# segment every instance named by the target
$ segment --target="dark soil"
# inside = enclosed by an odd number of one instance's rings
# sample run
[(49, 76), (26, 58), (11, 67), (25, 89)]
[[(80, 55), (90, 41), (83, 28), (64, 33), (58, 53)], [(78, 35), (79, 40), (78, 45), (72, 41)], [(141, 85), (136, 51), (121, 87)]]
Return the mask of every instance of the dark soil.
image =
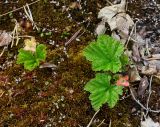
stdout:
[[(91, 69), (90, 63), (86, 61), (82, 54), (83, 48), (91, 41), (95, 39), (94, 30), (100, 20), (96, 18), (98, 13), (99, 9), (109, 4), (104, 0), (82, 0), (81, 2), (82, 10), (77, 7), (71, 9), (71, 5), (74, 0), (39, 0), (41, 1), (30, 6), (34, 20), (40, 29), (38, 32), (31, 27), (27, 27), (25, 23), (30, 21), (26, 21), (24, 10), (22, 9), (13, 13), (0, 17), (0, 30), (12, 31), (14, 27), (13, 19), (15, 19), (19, 22), (23, 22), (23, 35), (27, 35), (34, 36), (39, 43), (44, 43), (47, 47), (47, 62), (52, 62), (59, 67), (57, 69), (45, 68), (38, 68), (31, 72), (27, 71), (20, 65), (16, 64), (16, 57), (20, 48), (23, 47), (23, 39), (21, 39), (18, 45), (12, 48), (8, 47), (8, 51), (6, 51), (0, 59), (0, 126), (5, 127), (82, 127), (86, 127), (95, 112), (92, 108), (87, 93), (82, 89), (88, 80), (94, 77), (94, 73)], [(112, 127), (137, 127), (140, 122), (141, 109), (130, 96), (124, 100), (120, 100), (116, 107), (110, 110), (105, 104), (93, 122), (92, 126), (95, 127), (99, 125), (104, 119), (104, 123), (100, 127), (108, 127), (110, 120), (112, 121)], [(147, 31), (153, 31), (145, 36), (154, 41), (159, 41), (160, 31), (160, 14), (157, 8), (151, 0), (129, 0), (128, 12), (134, 20), (139, 19), (142, 21), (137, 25), (139, 30), (146, 25)], [(31, 0), (19, 0), (16, 4), (16, 0), (10, 1), (6, 4), (5, 0), (0, 2), (0, 14), (3, 14), (31, 2)], [(151, 98), (150, 106), (155, 109), (159, 108), (160, 102), (158, 99), (160, 95), (159, 91), (160, 89), (160, 85), (155, 85), (152, 90), (156, 91)], [(80, 41), (74, 40), (66, 46), (64, 45), (77, 30), (82, 29), (80, 34), (84, 31), (83, 35), (80, 37)], [(156, 120), (160, 122), (160, 114), (150, 114)], [(52, 35), (45, 35), (45, 33), (52, 31)], [(144, 97), (141, 102), (145, 103), (146, 98)], [(49, 44), (54, 41), (54, 45)], [(68, 9), (61, 9), (63, 8), (70, 8)]]

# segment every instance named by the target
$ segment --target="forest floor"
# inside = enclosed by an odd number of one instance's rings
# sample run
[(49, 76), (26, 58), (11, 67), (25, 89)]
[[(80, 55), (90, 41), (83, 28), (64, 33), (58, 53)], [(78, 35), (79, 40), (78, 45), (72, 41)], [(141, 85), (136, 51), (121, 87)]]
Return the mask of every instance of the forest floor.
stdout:
[[(88, 93), (83, 90), (84, 86), (94, 75), (94, 74), (88, 61), (82, 56), (82, 51), (86, 45), (97, 37), (94, 34), (95, 29), (100, 20), (97, 17), (99, 10), (105, 6), (109, 5), (106, 0), (83, 0), (79, 3), (72, 0), (41, 0), (29, 6), (33, 16), (34, 21), (39, 29), (38, 31), (29, 25), (32, 24), (26, 19), (26, 15), (23, 8), (9, 14), (1, 16), (3, 14), (33, 2), (32, 0), (15, 0), (7, 3), (4, 1), (0, 3), (0, 30), (5, 30), (8, 32), (13, 30), (15, 25), (12, 19), (16, 19), (23, 29), (23, 35), (35, 36), (37, 42), (47, 45), (47, 56), (46, 61), (55, 64), (58, 68), (38, 68), (32, 71), (26, 71), (22, 65), (16, 64), (16, 58), (18, 51), (23, 45), (24, 38), (21, 39), (16, 47), (15, 43), (12, 49), (9, 45), (7, 50), (0, 58), (0, 126), (3, 127), (47, 127), (86, 127), (93, 116), (95, 112), (92, 108), (88, 97)], [(105, 105), (96, 116), (92, 124), (92, 127), (96, 127), (103, 121), (102, 127), (108, 127), (111, 120), (112, 127), (138, 127), (140, 124), (142, 109), (130, 96), (120, 100), (116, 106), (112, 110)], [(147, 31), (152, 31), (148, 36), (153, 41), (160, 36), (160, 23), (158, 28), (153, 27), (156, 19), (160, 20), (160, 14), (155, 11), (156, 9), (152, 0), (129, 0), (127, 11), (128, 14), (132, 17), (133, 21), (137, 19), (141, 20), (137, 27), (140, 31), (145, 26)], [(150, 107), (155, 109), (160, 107), (160, 84), (155, 83), (152, 87), (153, 93), (149, 102)], [(150, 113), (150, 116), (156, 121), (160, 122), (160, 114), (156, 113)], [(68, 43), (68, 41), (77, 31), (79, 38), (74, 39)], [(146, 100), (145, 95), (142, 101), (144, 105)], [(106, 33), (110, 34), (109, 28)], [(2, 51), (3, 47), (0, 47), (0, 51)]]

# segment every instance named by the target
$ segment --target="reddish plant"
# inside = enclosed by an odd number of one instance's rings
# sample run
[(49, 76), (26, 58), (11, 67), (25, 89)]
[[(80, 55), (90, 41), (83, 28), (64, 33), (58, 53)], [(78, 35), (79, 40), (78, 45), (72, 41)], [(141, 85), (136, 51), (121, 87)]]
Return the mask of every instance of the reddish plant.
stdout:
[(116, 83), (117, 86), (129, 86), (129, 82), (128, 79), (129, 81), (129, 76), (127, 75), (125, 76), (120, 76)]

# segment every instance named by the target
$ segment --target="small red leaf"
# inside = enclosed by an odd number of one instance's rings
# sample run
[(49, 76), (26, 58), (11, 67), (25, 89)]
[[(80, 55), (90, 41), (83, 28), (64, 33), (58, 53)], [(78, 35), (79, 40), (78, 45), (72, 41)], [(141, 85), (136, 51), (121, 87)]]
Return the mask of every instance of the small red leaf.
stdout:
[(117, 86), (129, 86), (129, 81), (128, 83), (129, 78), (127, 74), (126, 76), (122, 77), (119, 77), (119, 78), (116, 83)]

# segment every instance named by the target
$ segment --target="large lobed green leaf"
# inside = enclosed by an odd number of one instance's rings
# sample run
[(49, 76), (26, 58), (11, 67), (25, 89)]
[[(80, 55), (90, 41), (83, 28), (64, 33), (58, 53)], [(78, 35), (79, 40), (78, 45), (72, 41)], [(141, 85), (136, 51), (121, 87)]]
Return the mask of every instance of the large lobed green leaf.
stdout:
[(96, 110), (100, 109), (101, 106), (107, 102), (110, 108), (113, 108), (116, 104), (119, 99), (119, 95), (121, 95), (123, 91), (122, 88), (124, 87), (113, 85), (110, 84), (111, 76), (107, 74), (102, 73), (98, 73), (95, 78), (89, 81), (86, 85), (84, 89), (92, 94), (89, 97), (89, 99), (91, 100), (92, 108), (93, 106), (94, 110)]
[(102, 71), (100, 70), (107, 71), (112, 71), (114, 73), (119, 71), (121, 67), (120, 55), (121, 56), (123, 54), (124, 48), (122, 44), (111, 37), (109, 36), (103, 35), (99, 35), (97, 41), (95, 42), (91, 42), (84, 50), (84, 55), (86, 58), (88, 60), (92, 62), (92, 69), (96, 71)]

